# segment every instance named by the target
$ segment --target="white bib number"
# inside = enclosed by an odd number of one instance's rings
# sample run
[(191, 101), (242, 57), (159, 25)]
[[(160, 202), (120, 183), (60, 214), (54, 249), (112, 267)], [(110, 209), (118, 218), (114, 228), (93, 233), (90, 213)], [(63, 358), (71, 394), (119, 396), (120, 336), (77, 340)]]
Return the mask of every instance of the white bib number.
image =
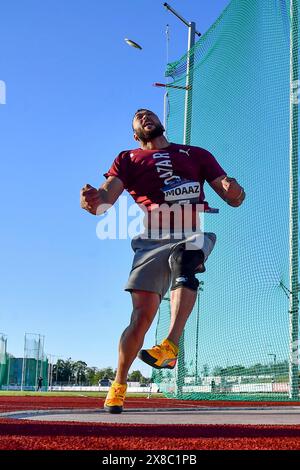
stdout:
[(162, 189), (164, 193), (165, 197), (165, 201), (169, 203), (186, 204), (197, 203), (199, 202), (200, 190), (200, 183), (186, 180), (179, 180), (175, 182), (165, 186)]

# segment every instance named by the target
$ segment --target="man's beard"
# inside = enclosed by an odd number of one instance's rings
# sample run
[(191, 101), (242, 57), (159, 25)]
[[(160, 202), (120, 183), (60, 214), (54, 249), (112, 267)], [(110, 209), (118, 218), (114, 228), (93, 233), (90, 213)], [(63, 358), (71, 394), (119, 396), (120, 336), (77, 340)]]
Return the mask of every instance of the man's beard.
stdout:
[(154, 139), (154, 138), (162, 136), (165, 131), (164, 126), (163, 128), (162, 124), (157, 124), (155, 128), (154, 129), (150, 131), (146, 131), (142, 129), (139, 129), (135, 131), (139, 139), (142, 143), (147, 143)]

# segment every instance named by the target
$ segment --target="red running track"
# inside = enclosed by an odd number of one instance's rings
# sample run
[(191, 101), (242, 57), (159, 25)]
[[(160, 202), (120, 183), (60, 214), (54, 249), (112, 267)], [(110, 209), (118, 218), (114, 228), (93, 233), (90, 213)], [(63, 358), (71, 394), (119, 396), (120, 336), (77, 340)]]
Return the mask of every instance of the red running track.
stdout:
[[(300, 450), (300, 426), (206, 425), (140, 425), (88, 423), (70, 422), (45, 422), (9, 419), (3, 418), (0, 422), (0, 450), (7, 450), (145, 450), (276, 450)], [(104, 399), (80, 397), (9, 397), (1, 396), (0, 401), (0, 412), (36, 409), (81, 408), (91, 408), (102, 407)], [(129, 399), (125, 402), (128, 408), (144, 407), (159, 408), (202, 406), (248, 406), (299, 406), (299, 403), (270, 402), (266, 403), (232, 402), (191, 402), (163, 399)]]
[[(76, 397), (56, 396), (50, 397), (40, 396), (0, 396), (0, 412), (17, 411), (35, 409), (47, 409), (78, 408), (102, 408), (104, 403), (104, 399), (95, 397)], [(300, 402), (254, 402), (232, 401), (187, 401), (162, 398), (153, 398), (149, 399), (143, 398), (127, 398), (125, 404), (125, 408), (188, 408), (195, 406), (216, 407), (266, 407), (277, 406), (275, 407), (300, 406)]]

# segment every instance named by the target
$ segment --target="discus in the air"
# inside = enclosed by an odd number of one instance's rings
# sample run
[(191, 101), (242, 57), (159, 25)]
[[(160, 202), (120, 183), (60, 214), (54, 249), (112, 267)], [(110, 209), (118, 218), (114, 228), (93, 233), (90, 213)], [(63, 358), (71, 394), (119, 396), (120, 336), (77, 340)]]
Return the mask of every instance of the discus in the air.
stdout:
[(142, 47), (137, 43), (127, 38), (124, 39), (126, 43), (132, 47), (142, 50)]

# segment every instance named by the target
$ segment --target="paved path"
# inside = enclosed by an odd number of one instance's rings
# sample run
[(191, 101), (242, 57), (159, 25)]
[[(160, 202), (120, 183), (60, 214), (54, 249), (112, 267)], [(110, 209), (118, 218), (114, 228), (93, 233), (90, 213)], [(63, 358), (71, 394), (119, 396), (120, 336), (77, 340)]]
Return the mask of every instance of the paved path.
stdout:
[(122, 414), (116, 415), (110, 414), (98, 409), (87, 409), (33, 410), (5, 413), (1, 413), (0, 417), (19, 419), (24, 419), (44, 421), (54, 421), (106, 423), (143, 424), (241, 424), (268, 425), (300, 425), (300, 407), (266, 407), (252, 408), (240, 407), (222, 407), (218, 408), (204, 407), (185, 408), (181, 409), (176, 408), (160, 409), (151, 408), (143, 409), (126, 409)]

